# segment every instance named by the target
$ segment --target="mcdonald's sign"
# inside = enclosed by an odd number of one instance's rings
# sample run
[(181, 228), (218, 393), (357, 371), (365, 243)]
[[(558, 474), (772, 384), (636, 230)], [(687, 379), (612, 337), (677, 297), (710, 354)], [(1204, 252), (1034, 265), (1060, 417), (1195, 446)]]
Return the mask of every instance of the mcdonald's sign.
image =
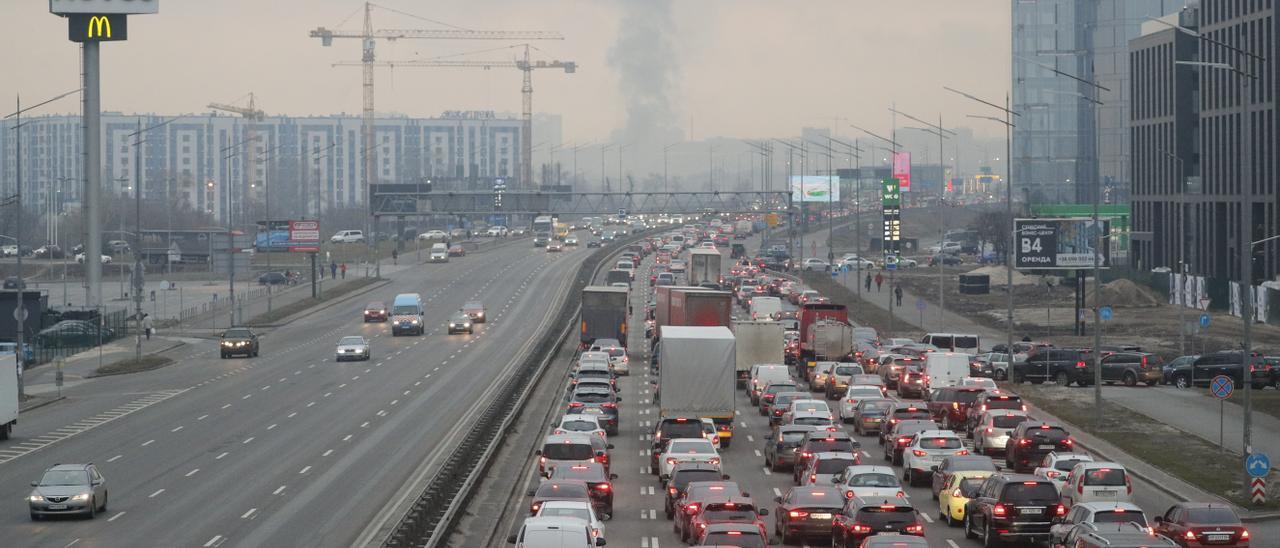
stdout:
[(127, 15), (121, 14), (73, 14), (67, 16), (69, 27), (69, 40), (76, 42), (91, 42), (122, 41), (127, 39)]

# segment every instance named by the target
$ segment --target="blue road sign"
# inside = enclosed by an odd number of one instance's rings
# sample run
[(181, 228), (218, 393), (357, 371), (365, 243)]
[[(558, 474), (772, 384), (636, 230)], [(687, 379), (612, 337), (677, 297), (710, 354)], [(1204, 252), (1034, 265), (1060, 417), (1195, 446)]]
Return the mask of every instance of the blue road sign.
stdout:
[(1110, 321), (1113, 316), (1113, 311), (1111, 307), (1107, 306), (1102, 306), (1099, 311), (1099, 314), (1102, 321)]
[(927, 302), (922, 298), (918, 298), (916, 302), (916, 306), (917, 310), (921, 311), (925, 310), (927, 306)]
[(1208, 328), (1210, 324), (1210, 315), (1206, 313), (1207, 314), (1201, 314), (1199, 320), (1199, 324), (1201, 328)]
[(1261, 478), (1265, 477), (1269, 474), (1271, 466), (1269, 458), (1265, 453), (1250, 453), (1245, 462), (1246, 470), (1252, 478)]
[(1213, 395), (1220, 399), (1226, 399), (1230, 397), (1234, 390), (1234, 382), (1230, 377), (1223, 375), (1217, 375), (1211, 381), (1210, 386), (1210, 390)]
[(832, 270), (831, 273), (831, 275), (833, 278), (838, 277), (841, 271), (837, 270)]

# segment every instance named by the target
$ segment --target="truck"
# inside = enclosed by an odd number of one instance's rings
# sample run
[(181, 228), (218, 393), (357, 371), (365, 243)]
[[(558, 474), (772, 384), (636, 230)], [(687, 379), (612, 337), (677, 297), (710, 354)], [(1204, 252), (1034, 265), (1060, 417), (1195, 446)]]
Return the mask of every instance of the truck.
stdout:
[(745, 387), (750, 374), (751, 366), (759, 364), (783, 364), (785, 346), (783, 325), (775, 321), (754, 321), (733, 321), (732, 329), (737, 342), (736, 359), (737, 387)]
[(553, 236), (555, 240), (564, 241), (571, 232), (569, 223), (563, 223), (558, 221), (554, 223), (554, 232)]
[(853, 327), (846, 322), (830, 318), (823, 318), (811, 324), (807, 333), (807, 346), (815, 361), (842, 361), (853, 353)]
[(943, 351), (939, 352), (930, 352), (925, 355), (925, 364), (926, 384), (927, 388), (939, 388), (959, 385), (964, 378), (969, 376), (971, 355), (962, 353)]
[(736, 337), (726, 326), (666, 326), (660, 328), (662, 341), (660, 358), (663, 365), (659, 379), (657, 398), (659, 406), (659, 419), (676, 418), (710, 418), (715, 424), (721, 447), (727, 449), (732, 442), (735, 411)]
[(740, 220), (735, 223), (733, 232), (735, 236), (735, 239), (744, 239), (752, 233), (754, 228), (752, 221), (746, 220)]
[(655, 289), (657, 293), (655, 319), (657, 327), (668, 326), (729, 326), (732, 318), (732, 295), (728, 292), (688, 286), (660, 286)]
[[(809, 303), (801, 306), (799, 317), (799, 328), (800, 340), (799, 357), (801, 361), (810, 365), (816, 363), (814, 349), (810, 346), (813, 342), (810, 337), (810, 329), (818, 320), (831, 319), (848, 324), (848, 314), (847, 307), (839, 304), (823, 303)], [(802, 369), (806, 374), (807, 379), (807, 369)], [(850, 328), (850, 339), (853, 332)]]
[(722, 255), (718, 250), (697, 248), (690, 251), (690, 264), (687, 273), (690, 285), (695, 286), (705, 283), (718, 284), (720, 280)]
[(628, 290), (622, 287), (600, 286), (587, 286), (582, 291), (580, 311), (580, 346), (585, 349), (596, 339), (605, 338), (617, 339), (623, 347), (627, 347)]
[(18, 382), (19, 376), (17, 354), (5, 354), (0, 356), (0, 440), (5, 440), (10, 438), (14, 427), (17, 423), (19, 413)]
[(535, 216), (532, 227), (532, 231), (535, 233), (544, 233), (551, 234), (558, 219), (553, 216), (544, 216)]

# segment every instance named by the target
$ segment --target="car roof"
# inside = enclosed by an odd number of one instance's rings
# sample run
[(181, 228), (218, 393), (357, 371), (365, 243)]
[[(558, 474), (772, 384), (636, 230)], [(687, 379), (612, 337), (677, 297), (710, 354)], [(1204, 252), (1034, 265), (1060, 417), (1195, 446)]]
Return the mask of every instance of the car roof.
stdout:
[(897, 475), (892, 467), (885, 465), (852, 465), (846, 468), (846, 475), (866, 474), (871, 473), (885, 474), (897, 476)]
[(959, 438), (959, 435), (950, 430), (938, 430), (926, 430), (918, 432), (919, 437), (928, 437), (951, 438)]
[(1105, 511), (1109, 510), (1122, 509), (1127, 512), (1131, 511), (1138, 512), (1144, 512), (1139, 506), (1131, 502), (1115, 501), (1095, 501), (1093, 502), (1082, 502), (1076, 503), (1076, 506), (1082, 507), (1087, 509), (1091, 512)]
[(1124, 470), (1128, 471), (1123, 464), (1107, 461), (1095, 461), (1097, 460), (1085, 461), (1082, 460), (1074, 466), (1081, 466), (1085, 469), (1097, 469), (1106, 468)]
[(573, 444), (591, 444), (590, 435), (581, 433), (564, 433), (562, 434), (549, 434), (544, 440), (544, 445), (556, 443)]
[(818, 452), (813, 457), (814, 461), (828, 459), (857, 459), (857, 457), (854, 453), (848, 452)]
[(584, 527), (585, 522), (581, 519), (562, 516), (533, 516), (525, 518), (523, 526), (524, 530), (550, 530), (571, 529), (578, 530)]

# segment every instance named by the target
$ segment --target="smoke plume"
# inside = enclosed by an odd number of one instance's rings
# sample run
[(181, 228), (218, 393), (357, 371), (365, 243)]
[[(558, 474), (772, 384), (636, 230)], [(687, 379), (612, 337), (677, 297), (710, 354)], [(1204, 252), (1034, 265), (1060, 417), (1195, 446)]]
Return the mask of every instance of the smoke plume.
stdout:
[(617, 40), (608, 53), (608, 61), (618, 74), (620, 90), (625, 102), (626, 112), (625, 126), (615, 135), (614, 142), (625, 143), (628, 147), (625, 153), (633, 159), (650, 162), (656, 157), (660, 160), (662, 147), (668, 143), (680, 140), (682, 136), (679, 112), (673, 101), (680, 72), (678, 59), (673, 42), (675, 19), (673, 15), (673, 0), (619, 0), (621, 15)]

